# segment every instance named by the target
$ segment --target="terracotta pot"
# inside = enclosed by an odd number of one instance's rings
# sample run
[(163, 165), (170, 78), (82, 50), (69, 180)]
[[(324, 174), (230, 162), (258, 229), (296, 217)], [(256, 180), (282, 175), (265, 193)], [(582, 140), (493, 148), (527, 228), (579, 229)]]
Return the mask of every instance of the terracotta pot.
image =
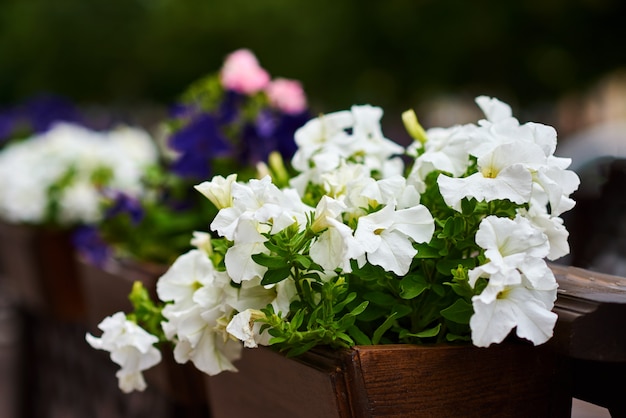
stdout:
[[(86, 317), (89, 331), (95, 335), (101, 335), (101, 331), (96, 327), (105, 317), (120, 311), (129, 312), (133, 309), (128, 297), (134, 281), (141, 281), (155, 301), (156, 299), (156, 283), (159, 277), (167, 270), (168, 266), (139, 262), (128, 259), (110, 259), (104, 267), (97, 267), (77, 257), (77, 263), (83, 287), (87, 309)], [(204, 375), (191, 364), (177, 364), (173, 358), (171, 348), (167, 347), (162, 351), (163, 361), (155, 367), (146, 371), (145, 376), (148, 385), (155, 388), (166, 396), (171, 402), (180, 405), (182, 411), (186, 417), (206, 416), (208, 412)]]
[(0, 222), (0, 264), (7, 287), (15, 303), (22, 308), (34, 314), (43, 315), (62, 320), (82, 321), (85, 310), (81, 286), (74, 259), (75, 254), (71, 239), (72, 230), (58, 229), (12, 224)]
[(571, 417), (571, 400), (567, 379), (567, 363), (545, 347), (536, 347), (515, 343), (505, 344), (484, 349), (468, 346), (424, 346), (402, 345), (358, 346), (350, 350), (314, 350), (296, 359), (289, 359), (265, 347), (244, 350), (242, 359), (235, 364), (240, 372), (225, 372), (217, 376), (207, 377), (212, 418), (249, 416), (306, 418), (311, 417), (446, 417)]

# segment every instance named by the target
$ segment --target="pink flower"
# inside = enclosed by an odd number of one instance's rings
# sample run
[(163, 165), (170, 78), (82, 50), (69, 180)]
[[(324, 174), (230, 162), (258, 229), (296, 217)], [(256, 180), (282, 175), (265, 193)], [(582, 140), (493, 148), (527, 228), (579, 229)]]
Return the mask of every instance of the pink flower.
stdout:
[(253, 94), (264, 89), (268, 84), (270, 80), (269, 73), (261, 67), (255, 55), (249, 49), (240, 49), (233, 52), (227, 56), (223, 65), (220, 73), (222, 85), (227, 89), (240, 93), (247, 94)]
[(288, 114), (295, 114), (303, 112), (307, 106), (307, 100), (303, 89), (301, 83), (295, 80), (291, 80), (282, 78), (276, 78), (267, 86), (266, 91), (271, 105)]

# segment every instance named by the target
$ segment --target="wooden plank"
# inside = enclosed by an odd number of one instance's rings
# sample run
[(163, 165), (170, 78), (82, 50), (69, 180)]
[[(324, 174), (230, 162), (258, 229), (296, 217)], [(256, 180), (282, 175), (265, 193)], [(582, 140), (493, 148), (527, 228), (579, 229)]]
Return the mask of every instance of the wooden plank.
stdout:
[(619, 277), (594, 272), (574, 267), (551, 265), (559, 284), (558, 295), (554, 310), (559, 316), (553, 338), (547, 343), (569, 357), (575, 359), (609, 362), (626, 362), (626, 334), (623, 330), (626, 317), (626, 279)]
[(379, 417), (483, 417), (487, 416), (510, 417), (569, 417), (571, 413), (571, 403), (567, 381), (566, 364), (546, 348), (507, 342), (501, 345), (484, 348), (457, 345), (425, 346), (395, 345), (389, 346), (356, 346), (358, 366), (355, 370), (359, 373), (364, 389), (359, 391), (367, 397), (359, 399), (359, 408), (355, 408), (356, 416)]
[(526, 344), (508, 343), (483, 349), (467, 345), (420, 346), (406, 345), (355, 346), (352, 350), (326, 350), (319, 348), (294, 359), (288, 359), (266, 347), (244, 350), (242, 360), (235, 365), (241, 370), (237, 373), (227, 372), (207, 379), (213, 418), (254, 416), (259, 417), (289, 416), (295, 418), (324, 417), (336, 418), (355, 417), (440, 417), (445, 418), (453, 416), (476, 417), (492, 416), (505, 417), (543, 417), (550, 418), (571, 416), (571, 400), (566, 363), (551, 350)]

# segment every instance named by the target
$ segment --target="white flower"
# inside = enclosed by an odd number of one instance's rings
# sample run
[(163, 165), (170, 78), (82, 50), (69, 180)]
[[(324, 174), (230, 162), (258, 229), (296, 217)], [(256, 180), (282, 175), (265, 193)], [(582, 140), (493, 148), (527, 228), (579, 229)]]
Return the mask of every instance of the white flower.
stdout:
[(352, 161), (362, 165), (371, 170), (376, 171), (382, 178), (403, 173), (404, 164), (401, 159), (393, 157), (404, 153), (404, 148), (384, 136), (380, 124), (383, 113), (381, 108), (368, 105), (352, 106), (350, 112), (343, 111), (321, 116), (308, 122), (295, 133), (295, 140), (299, 147), (292, 159), (292, 164), (300, 173), (291, 183), (299, 192), (303, 192), (309, 180), (316, 184), (321, 184), (321, 175), (334, 171), (345, 161)]
[(493, 343), (501, 343), (514, 328), (516, 328), (516, 333), (519, 337), (527, 339), (537, 345), (544, 343), (552, 336), (557, 317), (555, 313), (551, 312), (552, 305), (548, 305), (543, 301), (556, 298), (556, 290), (552, 291), (530, 289), (522, 285), (507, 286), (500, 291), (495, 299), (487, 303), (479, 296), (475, 296), (472, 300), (475, 314), (470, 318), (470, 326), (472, 330), (472, 343), (479, 347), (487, 347)]
[(388, 204), (378, 211), (360, 218), (355, 233), (355, 237), (362, 246), (367, 254), (367, 260), (371, 263), (382, 267), (399, 275), (403, 275), (408, 272), (412, 261), (417, 252), (412, 243), (416, 242), (420, 243), (429, 241), (434, 231), (434, 221), (428, 209), (421, 205), (406, 209), (395, 210), (393, 204)]
[[(204, 252), (197, 250), (191, 250), (178, 258), (164, 275), (160, 277), (157, 283), (157, 291), (160, 301), (170, 301), (161, 312), (167, 321), (162, 326), (167, 338), (176, 341), (174, 353), (177, 362), (184, 363), (191, 360), (197, 368), (209, 374), (216, 374), (223, 370), (236, 370), (232, 363), (239, 355), (240, 347), (235, 342), (224, 339), (224, 332), (219, 330), (218, 322), (227, 312), (222, 295), (227, 292), (230, 285), (230, 278), (224, 273), (218, 272)], [(211, 297), (207, 297), (207, 290), (212, 290)]]
[(258, 264), (252, 259), (252, 255), (262, 253), (268, 253), (269, 251), (264, 244), (267, 240), (259, 231), (257, 222), (250, 219), (241, 219), (236, 232), (236, 241), (227, 251), (225, 257), (225, 263), (228, 273), (234, 282), (239, 283), (259, 277), (262, 277), (268, 268)]
[[(271, 177), (267, 176), (260, 180), (253, 179), (246, 183), (231, 183), (232, 206), (222, 208), (218, 213), (211, 224), (212, 230), (232, 241), (240, 241), (236, 233), (240, 222), (255, 222), (258, 232), (266, 232), (267, 227), (262, 225), (272, 225), (272, 234), (277, 232), (296, 222), (305, 225), (306, 215), (309, 209), (301, 201), (297, 193), (293, 190), (280, 190), (272, 183)], [(249, 236), (247, 229), (245, 237)], [(250, 241), (246, 238), (245, 243)]]
[(473, 297), (474, 314), (470, 321), (473, 343), (478, 346), (485, 346), (502, 341), (514, 327), (517, 327), (517, 335), (539, 345), (552, 336), (552, 330), (556, 320), (556, 315), (550, 311), (556, 298), (557, 281), (543, 258), (548, 254), (549, 246), (546, 235), (540, 230), (535, 228), (528, 219), (518, 216), (513, 220), (491, 216), (483, 220), (476, 235), (476, 243), (486, 249), (485, 255), (490, 261), (468, 272), (472, 287), (478, 278), (486, 276), (489, 280), (487, 286), (479, 295)]
[(260, 311), (252, 309), (246, 309), (246, 310), (235, 315), (226, 328), (227, 332), (243, 342), (246, 348), (254, 348), (258, 347), (259, 342), (257, 341), (260, 337), (259, 333), (261, 325), (260, 323), (255, 323), (256, 318), (257, 319), (265, 317)]
[(118, 312), (103, 320), (98, 326), (103, 332), (102, 336), (98, 338), (90, 334), (86, 334), (86, 341), (94, 348), (110, 352), (111, 360), (121, 367), (117, 374), (119, 387), (123, 392), (128, 393), (136, 390), (143, 391), (147, 386), (142, 372), (158, 364), (161, 360), (161, 352), (153, 346), (158, 342), (158, 338), (150, 334), (133, 322), (127, 320), (124, 312)]
[(399, 175), (396, 175), (378, 180), (365, 183), (360, 193), (363, 198), (367, 198), (367, 203), (376, 206), (391, 201), (396, 202), (396, 208), (402, 209), (417, 206), (420, 202), (420, 195), (414, 186), (407, 183), (406, 179)]
[(550, 251), (546, 257), (550, 260), (555, 260), (568, 254), (570, 251), (568, 240), (569, 234), (563, 223), (563, 219), (556, 216), (550, 216), (545, 209), (541, 210), (532, 205), (528, 211), (521, 209), (519, 211), (520, 215), (529, 219), (533, 226), (542, 232), (547, 236), (550, 247)]
[(195, 188), (214, 204), (217, 209), (223, 209), (232, 206), (232, 199), (231, 192), (232, 184), (237, 180), (237, 174), (232, 174), (225, 178), (222, 176), (216, 176), (210, 181), (203, 182), (195, 186)]
[(454, 177), (460, 177), (467, 169), (470, 162), (469, 158), (468, 145), (470, 134), (475, 128), (472, 124), (463, 126), (458, 125), (450, 128), (432, 128), (426, 131), (426, 136), (427, 140), (423, 145), (424, 150), (422, 154), (418, 156), (415, 147), (423, 144), (415, 142), (406, 152), (416, 156), (411, 172), (408, 177), (408, 180), (422, 191), (425, 189), (424, 181), (427, 175), (433, 171), (438, 170), (448, 173)]
[(199, 250), (203, 251), (210, 256), (213, 252), (213, 248), (211, 240), (211, 236), (209, 233), (201, 231), (192, 231), (192, 238), (190, 244)]
[(306, 172), (311, 168), (310, 163), (314, 157), (320, 166), (324, 166), (325, 161), (329, 163), (325, 171), (333, 169), (334, 161), (339, 162), (338, 157), (345, 154), (341, 145), (347, 143), (350, 139), (346, 130), (352, 126), (353, 122), (353, 117), (351, 112), (347, 111), (340, 111), (338, 112), (326, 114), (309, 121), (295, 132), (295, 141), (299, 148), (292, 159), (292, 166), (301, 172)]
[(478, 159), (478, 172), (465, 178), (452, 178), (443, 174), (439, 176), (437, 181), (442, 195), (448, 205), (459, 211), (461, 207), (460, 201), (464, 198), (469, 197), (475, 198), (479, 201), (488, 201), (508, 199), (515, 203), (521, 204), (529, 201), (531, 197), (533, 181), (531, 165), (545, 162), (546, 158), (540, 148), (531, 144), (509, 143), (495, 147), (492, 152), (486, 154)]
[(204, 252), (197, 250), (190, 250), (190, 251), (178, 257), (165, 273), (157, 280), (157, 294), (160, 300), (167, 302), (172, 302), (176, 305), (189, 305), (192, 301), (194, 293), (200, 286), (213, 282), (220, 274), (214, 267), (211, 261)]
[(379, 107), (367, 105), (361, 106), (352, 106), (351, 111), (354, 119), (353, 134), (353, 139), (348, 145), (350, 150), (349, 155), (361, 158), (364, 165), (372, 170), (383, 173), (387, 170), (386, 163), (393, 157), (404, 153), (404, 148), (398, 144), (390, 140), (384, 136), (380, 124), (383, 114), (383, 110)]
[(314, 232), (323, 231), (312, 244), (309, 253), (312, 259), (326, 270), (331, 271), (340, 266), (346, 272), (351, 271), (350, 264), (350, 259), (356, 259), (365, 253), (358, 241), (353, 235), (352, 229), (348, 226), (341, 222), (340, 218), (342, 213), (346, 208), (345, 204), (327, 196), (323, 196), (316, 209), (314, 221), (311, 228)]
[(279, 303), (282, 309), (293, 300), (293, 291), (280, 295), (279, 287), (267, 288), (261, 286), (259, 277), (241, 283), (240, 287), (231, 286), (231, 278), (224, 272), (217, 271), (204, 251), (192, 250), (177, 259), (169, 270), (156, 282), (159, 299), (172, 302), (165, 305), (162, 313), (166, 320), (162, 325), (167, 338), (177, 343), (174, 352), (176, 361), (182, 364), (191, 360), (198, 369), (210, 375), (214, 375), (226, 370), (237, 370), (233, 363), (240, 356), (241, 344), (229, 336), (226, 327), (233, 315), (248, 308), (260, 309), (283, 298), (289, 299)]
[(546, 199), (550, 206), (550, 213), (554, 216), (558, 216), (574, 207), (575, 203), (569, 196), (578, 189), (580, 182), (578, 175), (572, 171), (568, 170), (564, 170), (558, 167), (549, 165), (539, 169), (535, 176), (535, 187), (533, 191), (533, 198), (545, 204), (541, 205), (545, 207)]
[[(545, 264), (542, 259), (548, 255), (550, 249), (547, 237), (542, 231), (534, 227), (528, 219), (518, 216), (514, 220), (493, 216), (489, 216), (482, 220), (475, 238), (477, 244), (485, 250), (485, 255), (489, 261), (469, 271), (470, 285), (474, 286), (479, 277), (489, 277), (491, 286), (497, 286), (516, 285), (521, 283), (521, 274), (525, 274), (529, 280), (539, 288), (545, 286), (540, 283), (545, 278), (545, 272), (540, 270), (538, 274), (533, 274), (537, 259)], [(552, 275), (551, 284), (556, 283)]]
[(486, 96), (478, 96), (475, 101), (483, 111), (488, 120), (492, 122), (506, 121), (512, 118), (512, 111), (511, 107), (507, 104), (497, 99)]

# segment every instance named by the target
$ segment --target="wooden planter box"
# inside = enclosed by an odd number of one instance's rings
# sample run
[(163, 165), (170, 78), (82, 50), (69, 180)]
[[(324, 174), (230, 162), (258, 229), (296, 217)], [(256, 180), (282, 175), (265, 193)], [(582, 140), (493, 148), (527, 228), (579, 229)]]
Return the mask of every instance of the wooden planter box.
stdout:
[(156, 301), (156, 281), (167, 270), (166, 266), (150, 264), (142, 264), (128, 260), (114, 259), (109, 259), (104, 267), (95, 266), (79, 257), (75, 260), (86, 304), (86, 323), (90, 332), (98, 334), (101, 332), (97, 326), (105, 317), (119, 311), (130, 312), (132, 307), (129, 297), (134, 281), (141, 281), (152, 297)]
[[(129, 312), (133, 309), (128, 297), (134, 281), (141, 281), (153, 298), (156, 300), (156, 283), (159, 277), (167, 270), (167, 266), (135, 262), (130, 260), (110, 259), (104, 267), (97, 267), (77, 257), (76, 261), (79, 272), (87, 308), (86, 317), (87, 326), (90, 332), (98, 336), (103, 332), (96, 327), (105, 317), (120, 311)], [(168, 347), (162, 350), (163, 359), (160, 364), (148, 370), (144, 374), (148, 385), (155, 388), (165, 396), (171, 402), (177, 405), (182, 416), (190, 417), (206, 417), (208, 412), (204, 375), (190, 363), (184, 364), (177, 364), (173, 357), (172, 349)]]
[(513, 417), (554, 418), (571, 416), (571, 397), (569, 391), (567, 362), (548, 348), (516, 343), (506, 343), (485, 349), (468, 346), (421, 346), (403, 345), (357, 346), (350, 350), (336, 351), (314, 350), (296, 359), (288, 359), (268, 348), (245, 349), (241, 360), (235, 364), (240, 370), (235, 373), (227, 372), (207, 378), (213, 418), (258, 417), (328, 418), (343, 417)]
[(21, 308), (33, 314), (44, 315), (60, 320), (81, 321), (85, 311), (82, 291), (74, 259), (74, 249), (71, 239), (71, 230), (53, 229), (0, 222), (0, 267), (8, 290), (14, 302)]

